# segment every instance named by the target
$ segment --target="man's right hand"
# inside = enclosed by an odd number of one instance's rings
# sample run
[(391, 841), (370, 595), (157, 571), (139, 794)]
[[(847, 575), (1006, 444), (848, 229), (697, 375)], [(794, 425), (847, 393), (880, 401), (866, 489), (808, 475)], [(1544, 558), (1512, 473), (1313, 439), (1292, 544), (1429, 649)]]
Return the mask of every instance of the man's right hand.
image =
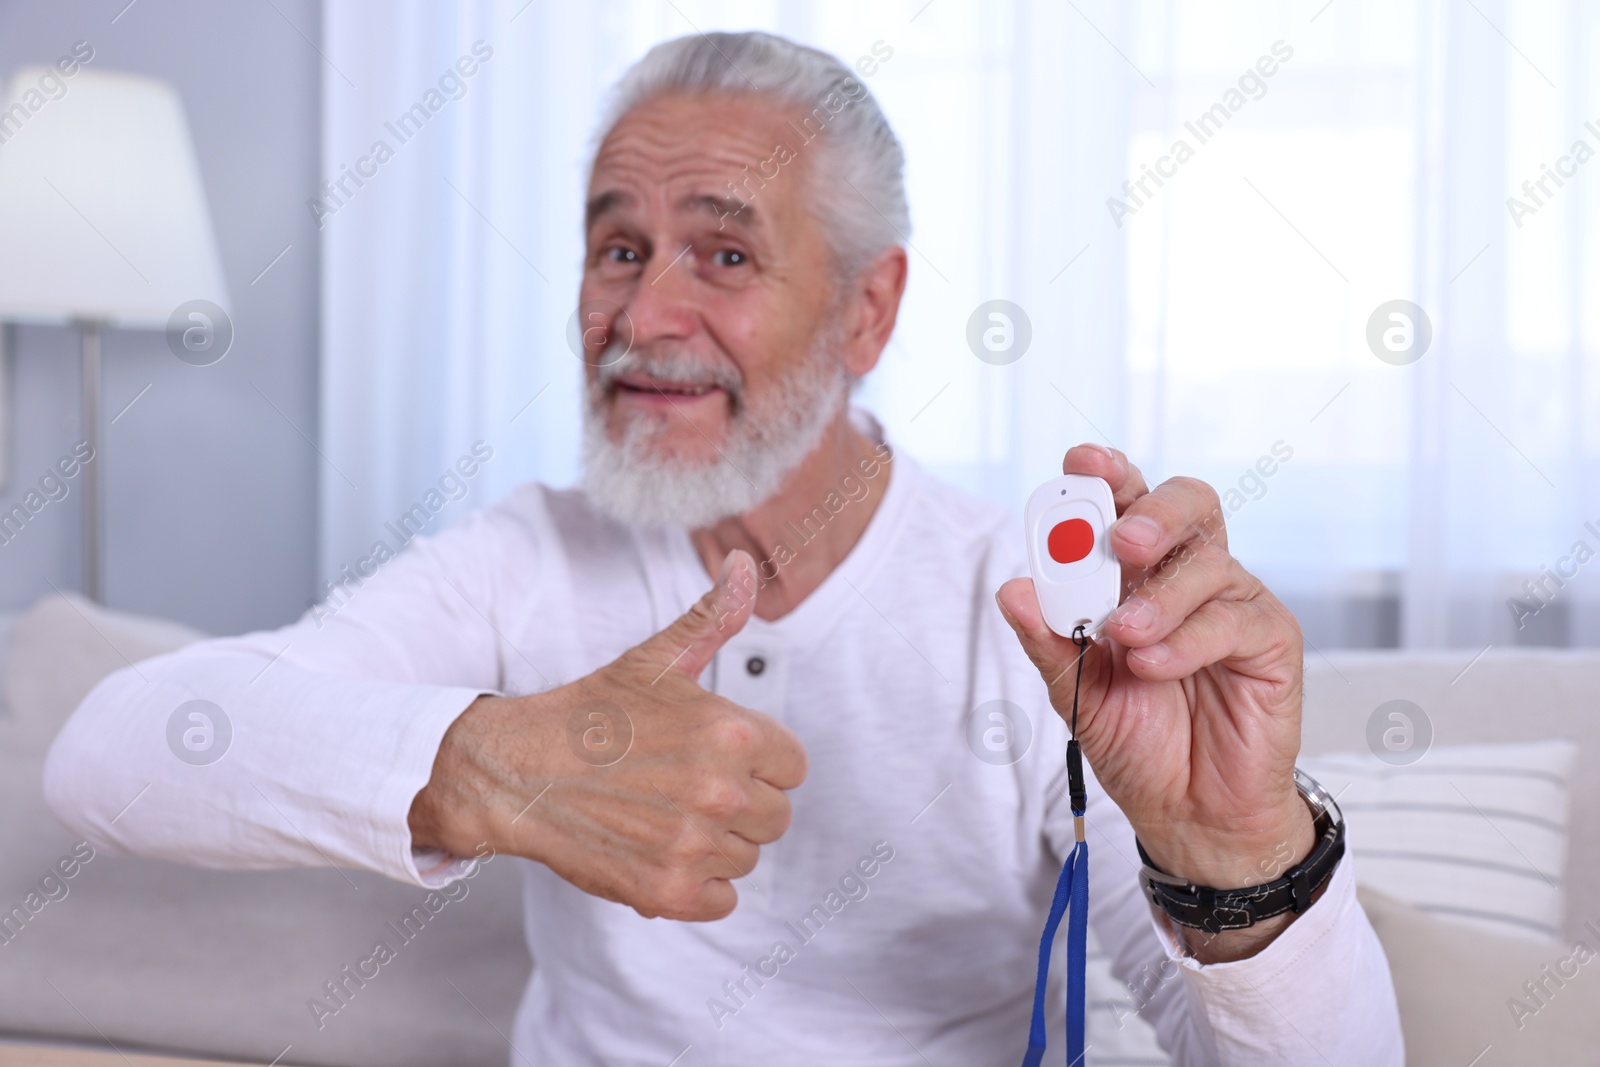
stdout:
[(725, 559), (716, 585), (672, 625), (588, 676), (567, 685), (526, 697), (480, 697), (452, 724), (441, 744), (429, 783), (414, 799), (409, 819), (415, 845), (441, 848), (462, 856), (482, 853), (484, 844), (543, 863), (585, 892), (631, 906), (643, 916), (704, 921), (725, 917), (738, 902), (732, 881), (755, 868), (760, 847), (786, 831), (792, 810), (784, 791), (798, 786), (806, 775), (806, 753), (790, 730), (762, 713), (740, 707), (701, 688), (696, 680), (726, 640), (741, 629), (755, 607), (755, 567), (750, 555), (736, 550)]

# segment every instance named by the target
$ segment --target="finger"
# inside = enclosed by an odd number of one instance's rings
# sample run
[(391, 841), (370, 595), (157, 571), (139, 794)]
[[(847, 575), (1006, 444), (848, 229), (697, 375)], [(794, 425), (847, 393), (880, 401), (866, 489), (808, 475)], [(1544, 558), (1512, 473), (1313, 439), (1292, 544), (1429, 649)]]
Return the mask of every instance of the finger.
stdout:
[(760, 729), (757, 744), (751, 754), (750, 764), (752, 777), (779, 790), (795, 789), (804, 782), (808, 769), (808, 759), (805, 749), (794, 733), (781, 723), (759, 712), (746, 711)]
[(1219, 497), (1211, 486), (1195, 478), (1177, 477), (1164, 482), (1129, 505), (1111, 531), (1113, 552), (1123, 561), (1142, 567), (1154, 567), (1180, 544), (1197, 539), (1227, 549), (1226, 527)]
[(1215, 599), (1243, 600), (1253, 595), (1261, 586), (1232, 557), (1216, 545), (1194, 540), (1181, 545), (1133, 585), (1129, 594), (1107, 619), (1105, 633), (1129, 649), (1147, 646), (1166, 638), (1193, 612), (1206, 602)]
[(721, 919), (732, 913), (738, 902), (738, 893), (730, 878), (709, 878), (664, 894), (660, 899), (649, 898), (634, 905), (636, 911), (645, 918), (665, 918), (680, 921), (707, 922)]
[(759, 862), (760, 849), (758, 845), (725, 829), (715, 820), (691, 815), (675, 802), (673, 806), (683, 818), (679, 831), (668, 846), (664, 858), (668, 868), (653, 894), (657, 913), (675, 918), (702, 919), (718, 918), (728, 913), (737, 901), (737, 894), (729, 883), (750, 874)]
[(703, 884), (696, 912), (682, 916), (668, 916), (689, 921), (714, 921), (724, 918), (733, 912), (738, 904), (739, 896), (736, 888), (730, 879), (712, 879)]
[[(1102, 478), (1112, 490), (1115, 514), (1120, 515), (1149, 492), (1144, 476), (1122, 451), (1095, 443), (1085, 443), (1068, 450), (1063, 462), (1063, 472), (1069, 474), (1084, 474)], [(1141, 565), (1124, 562), (1121, 571), (1124, 584), (1136, 582), (1141, 570)], [(1114, 521), (1111, 529), (1117, 529)]]
[(714, 848), (701, 869), (701, 873), (707, 880), (730, 879), (747, 876), (756, 868), (760, 857), (759, 845), (735, 833), (724, 830), (711, 833), (710, 839), (714, 844)]
[(1080, 730), (1092, 716), (1099, 699), (1098, 681), (1105, 651), (1102, 646), (1091, 640), (1082, 652), (1073, 641), (1050, 630), (1043, 618), (1032, 578), (1015, 578), (1004, 583), (995, 595), (1002, 614), (1017, 636), (1024, 650), (1047, 684), (1052, 704), (1058, 712), (1071, 707), (1077, 683), (1078, 657), (1083, 656), (1084, 692), (1079, 695)]
[(701, 860), (682, 876), (689, 880), (699, 880), (693, 888), (691, 901), (683, 914), (667, 916), (695, 921), (710, 921), (724, 917), (736, 907), (738, 900), (736, 881), (749, 875), (758, 865), (760, 850), (758, 846), (732, 833), (718, 832), (705, 840), (712, 846)]
[[(720, 734), (712, 740), (720, 754), (688, 772), (680, 796), (670, 799), (675, 809), (696, 827), (707, 827), (713, 837), (724, 832), (732, 832), (748, 843), (761, 844), (776, 840), (789, 826), (791, 806), (784, 789), (758, 776), (750, 767), (753, 749), (763, 744), (783, 744), (799, 761), (798, 775), (791, 769), (787, 778), (762, 765), (762, 771), (798, 784), (804, 773), (804, 751), (784, 727), (755, 712), (743, 712), (713, 727)], [(690, 850), (698, 846), (693, 837), (678, 842)]]
[(1291, 614), (1266, 595), (1253, 601), (1210, 600), (1199, 607), (1162, 641), (1127, 652), (1127, 665), (1137, 676), (1154, 682), (1186, 678), (1213, 664), (1224, 663), (1239, 673), (1272, 681), (1289, 680), (1301, 653), (1301, 634)]
[(673, 623), (632, 650), (632, 655), (657, 677), (669, 671), (679, 672), (691, 679), (698, 679), (724, 643), (743, 627), (753, 612), (757, 587), (755, 565), (749, 554), (735, 549), (725, 557), (715, 585)]
[(1085, 443), (1069, 449), (1063, 461), (1063, 473), (1090, 475), (1104, 479), (1112, 490), (1117, 513), (1121, 514), (1127, 507), (1149, 491), (1144, 476), (1121, 451), (1094, 443)]
[(783, 835), (789, 827), (792, 816), (792, 804), (784, 791), (760, 780), (751, 779), (742, 809), (729, 816), (727, 824), (730, 832), (747, 841), (759, 845), (773, 842)]

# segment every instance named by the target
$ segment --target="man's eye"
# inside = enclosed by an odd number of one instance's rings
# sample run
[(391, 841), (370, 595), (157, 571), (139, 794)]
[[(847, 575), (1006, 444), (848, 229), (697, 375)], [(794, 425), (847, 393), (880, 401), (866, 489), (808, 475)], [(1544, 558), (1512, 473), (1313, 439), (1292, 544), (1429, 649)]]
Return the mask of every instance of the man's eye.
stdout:
[(639, 263), (639, 258), (636, 252), (631, 249), (620, 246), (612, 246), (606, 253), (607, 258), (614, 262), (629, 263)]
[(735, 267), (747, 264), (748, 256), (741, 251), (733, 249), (723, 249), (714, 253), (712, 259), (717, 265), (727, 267)]

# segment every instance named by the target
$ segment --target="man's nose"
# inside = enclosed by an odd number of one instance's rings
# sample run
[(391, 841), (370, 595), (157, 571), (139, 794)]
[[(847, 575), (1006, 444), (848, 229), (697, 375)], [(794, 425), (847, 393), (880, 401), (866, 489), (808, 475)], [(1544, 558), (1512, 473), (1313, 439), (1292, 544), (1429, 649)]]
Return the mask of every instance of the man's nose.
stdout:
[(660, 251), (645, 264), (640, 281), (624, 309), (632, 323), (634, 344), (647, 344), (660, 340), (679, 340), (687, 338), (694, 332), (699, 311), (694, 298), (692, 252), (688, 246), (673, 247), (663, 244)]

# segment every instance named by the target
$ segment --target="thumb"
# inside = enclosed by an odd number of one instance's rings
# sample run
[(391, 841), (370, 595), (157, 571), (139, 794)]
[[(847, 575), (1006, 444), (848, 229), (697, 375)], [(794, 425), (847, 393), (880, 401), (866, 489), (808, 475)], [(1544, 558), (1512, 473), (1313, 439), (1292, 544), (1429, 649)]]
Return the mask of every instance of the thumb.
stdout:
[(753, 612), (757, 592), (756, 567), (750, 555), (742, 550), (733, 550), (724, 558), (716, 583), (678, 619), (636, 648), (637, 655), (653, 668), (653, 679), (670, 671), (681, 673), (691, 679), (697, 679), (727, 640), (742, 629)]
[[(1016, 634), (1022, 647), (1047, 684), (1052, 703), (1060, 714), (1071, 708), (1076, 683), (1079, 648), (1071, 639), (1055, 633), (1044, 620), (1032, 578), (1015, 578), (1004, 583), (995, 595), (1002, 615)], [(1087, 684), (1095, 676), (1093, 660), (1100, 654), (1100, 646), (1091, 640), (1081, 651), (1088, 661), (1084, 664)], [(1091, 710), (1086, 691), (1080, 704), (1080, 718)]]

